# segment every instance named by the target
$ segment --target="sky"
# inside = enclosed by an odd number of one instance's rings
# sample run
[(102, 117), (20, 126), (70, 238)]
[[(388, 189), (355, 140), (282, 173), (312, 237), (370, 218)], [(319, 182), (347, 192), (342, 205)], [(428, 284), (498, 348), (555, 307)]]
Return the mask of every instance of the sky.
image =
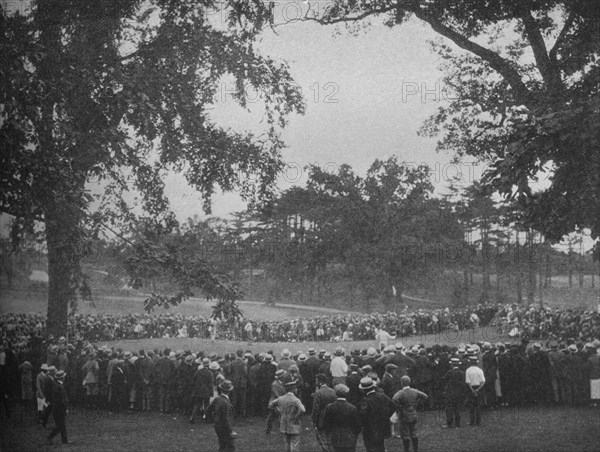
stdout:
[[(384, 159), (395, 154), (401, 161), (417, 165), (425, 163), (432, 171), (432, 181), (439, 193), (455, 175), (466, 185), (483, 172), (481, 167), (473, 167), (468, 159), (463, 166), (450, 165), (451, 155), (435, 153), (435, 139), (419, 137), (417, 131), (425, 119), (436, 111), (445, 96), (441, 82), (442, 74), (438, 69), (438, 57), (430, 48), (428, 40), (437, 38), (429, 27), (414, 20), (391, 29), (378, 23), (354, 36), (343, 28), (300, 22), (285, 24), (263, 34), (258, 47), (262, 53), (289, 64), (291, 75), (302, 90), (306, 104), (306, 115), (293, 115), (281, 135), (287, 146), (282, 155), (287, 165), (277, 185), (282, 189), (305, 183), (307, 175), (304, 166), (314, 164), (333, 172), (342, 164), (347, 163), (359, 174), (364, 175), (375, 159)], [(211, 116), (220, 125), (234, 129), (260, 132), (265, 126), (258, 102), (250, 106), (251, 111), (247, 112), (236, 106), (230, 93), (233, 88), (232, 83), (222, 82)], [(189, 188), (182, 177), (172, 173), (167, 179), (167, 190), (178, 218), (185, 219), (193, 213), (200, 215), (200, 197)], [(224, 216), (233, 211), (242, 210), (246, 207), (236, 194), (214, 197), (213, 215)], [(288, 17), (294, 17), (291, 8)]]

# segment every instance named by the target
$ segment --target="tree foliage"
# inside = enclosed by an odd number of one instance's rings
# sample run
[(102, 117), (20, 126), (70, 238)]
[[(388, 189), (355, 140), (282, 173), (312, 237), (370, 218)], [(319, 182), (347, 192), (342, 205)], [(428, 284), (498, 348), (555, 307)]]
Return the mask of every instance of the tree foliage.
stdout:
[[(190, 185), (202, 192), (206, 211), (216, 187), (226, 190), (239, 189), (248, 199), (267, 195), (282, 165), (277, 128), (285, 124), (287, 114), (304, 111), (298, 88), (293, 84), (287, 66), (257, 53), (252, 44), (262, 25), (262, 1), (250, 2), (261, 13), (253, 17), (239, 2), (140, 0), (42, 0), (33, 3), (29, 15), (0, 14), (0, 144), (0, 204), (3, 212), (16, 216), (15, 237), (38, 221), (44, 222), (49, 258), (48, 328), (53, 334), (65, 331), (68, 302), (74, 299), (80, 280), (79, 263), (85, 252), (85, 242), (104, 226), (112, 227), (134, 219), (139, 213), (125, 203), (123, 193), (132, 188), (142, 195), (138, 206), (155, 230), (170, 231), (177, 225), (165, 195), (163, 176), (169, 169), (183, 173)], [(217, 126), (208, 114), (223, 76), (232, 78), (238, 88), (249, 86), (262, 94), (269, 131), (260, 137)], [(214, 12), (225, 7), (229, 13), (227, 23), (216, 23)], [(211, 269), (205, 268), (184, 277), (207, 278)], [(236, 101), (246, 106), (245, 89), (237, 89)], [(90, 182), (101, 188), (99, 197), (89, 190)], [(167, 262), (177, 264), (177, 259), (164, 256)]]
[[(435, 41), (434, 48), (442, 57), (446, 92), (453, 93), (452, 99), (424, 124), (421, 133), (430, 136), (440, 136), (437, 149), (474, 156), (490, 165), (483, 182), (508, 197), (517, 199), (529, 223), (551, 240), (558, 241), (568, 232), (588, 227), (596, 240), (600, 235), (600, 154), (598, 150), (600, 143), (600, 105), (598, 101), (600, 82), (599, 52), (600, 44), (600, 10), (595, 0), (506, 0), (484, 1), (458, 0), (333, 0), (325, 10), (305, 18), (325, 25), (344, 24), (351, 28), (381, 19), (389, 27), (400, 25), (413, 18), (428, 24), (441, 39)], [(551, 183), (537, 194), (534, 186), (541, 170), (547, 172)]]
[(256, 229), (255, 240), (277, 244), (275, 255), (270, 256), (273, 273), (291, 281), (320, 283), (331, 267), (341, 267), (346, 277), (359, 287), (367, 300), (379, 300), (389, 307), (400, 298), (400, 294), (416, 274), (440, 262), (440, 256), (435, 254), (446, 244), (463, 240), (455, 215), (440, 200), (432, 197), (433, 187), (426, 167), (412, 168), (401, 164), (395, 156), (385, 160), (375, 160), (364, 178), (356, 175), (348, 165), (341, 165), (337, 173), (330, 173), (311, 165), (306, 187), (296, 187), (288, 190), (261, 211), (264, 226)]

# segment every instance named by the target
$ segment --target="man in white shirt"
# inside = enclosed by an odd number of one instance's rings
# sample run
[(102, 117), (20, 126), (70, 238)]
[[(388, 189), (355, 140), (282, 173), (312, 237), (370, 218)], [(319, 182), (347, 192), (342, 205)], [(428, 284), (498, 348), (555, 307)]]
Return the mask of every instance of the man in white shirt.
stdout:
[(388, 346), (390, 340), (395, 340), (396, 336), (391, 335), (386, 331), (382, 329), (376, 329), (375, 339), (378, 341), (380, 349), (381, 350)]
[(332, 377), (332, 384), (334, 387), (339, 384), (345, 384), (347, 374), (348, 370), (348, 366), (345, 360), (344, 351), (341, 347), (337, 347), (335, 351), (335, 356), (332, 360), (330, 365), (330, 369)]
[(482, 403), (480, 394), (485, 384), (485, 377), (482, 369), (478, 365), (478, 359), (477, 355), (470, 355), (469, 357), (470, 367), (467, 368), (465, 375), (465, 380), (469, 390), (467, 394), (467, 405), (469, 406), (470, 418), (469, 426), (479, 426), (481, 422), (481, 403)]

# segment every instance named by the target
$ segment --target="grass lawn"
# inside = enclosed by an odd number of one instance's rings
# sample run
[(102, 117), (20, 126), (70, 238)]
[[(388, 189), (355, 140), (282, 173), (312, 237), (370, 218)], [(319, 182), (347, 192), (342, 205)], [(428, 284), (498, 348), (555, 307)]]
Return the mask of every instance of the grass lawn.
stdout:
[[(92, 452), (115, 451), (217, 451), (217, 441), (212, 425), (200, 424), (191, 425), (186, 419), (178, 415), (161, 415), (157, 413), (126, 413), (109, 415), (106, 411), (85, 411), (81, 409), (72, 410), (68, 415), (67, 428), (72, 445), (62, 445), (58, 436), (52, 446), (47, 445), (45, 438), (49, 431), (34, 422), (32, 412), (24, 413), (19, 407), (8, 420), (0, 413), (0, 450), (5, 451), (48, 451), (55, 450)], [(579, 452), (600, 450), (600, 410), (589, 408), (507, 408), (494, 412), (485, 412), (481, 426), (476, 428), (467, 426), (457, 429), (443, 430), (441, 426), (444, 420), (442, 412), (423, 412), (419, 422), (420, 450), (429, 452), (468, 451), (478, 452), (485, 451), (575, 451)], [(234, 429), (239, 435), (236, 441), (236, 450), (240, 452), (278, 452), (283, 450), (283, 440), (278, 432), (269, 436), (264, 434), (265, 423), (264, 419), (252, 418), (246, 421), (234, 421)], [(309, 417), (305, 417), (302, 422), (305, 428), (301, 438), (301, 451), (319, 452)], [(401, 439), (386, 440), (388, 452), (402, 450)], [(364, 451), (363, 438), (359, 437), (357, 451)], [(463, 412), (463, 420), (468, 416)]]
[[(345, 314), (349, 312), (321, 307), (311, 306), (295, 306), (284, 304), (273, 306), (266, 306), (263, 302), (241, 301), (237, 303), (242, 310), (245, 317), (256, 321), (260, 320), (281, 321), (296, 318), (311, 318), (319, 316), (337, 314)], [(84, 314), (104, 314), (123, 315), (144, 313), (143, 304), (145, 297), (138, 295), (134, 296), (96, 296), (90, 301), (78, 301), (77, 313)], [(24, 292), (8, 291), (0, 293), (0, 314), (15, 313), (30, 313), (47, 315), (47, 300), (45, 292)], [(153, 314), (167, 314), (198, 315), (208, 317), (212, 316), (212, 307), (216, 302), (198, 298), (191, 298), (168, 310), (161, 308), (156, 309)]]

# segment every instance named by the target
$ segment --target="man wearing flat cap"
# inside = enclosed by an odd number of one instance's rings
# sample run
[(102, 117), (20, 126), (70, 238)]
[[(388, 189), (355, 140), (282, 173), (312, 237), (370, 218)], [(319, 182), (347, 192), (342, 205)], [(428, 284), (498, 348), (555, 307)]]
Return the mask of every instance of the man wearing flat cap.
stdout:
[(219, 447), (218, 452), (235, 452), (234, 440), (237, 435), (232, 429), (232, 420), (233, 408), (229, 396), (234, 388), (230, 380), (224, 380), (218, 385), (217, 390), (219, 395), (214, 399), (209, 408), (214, 420), (214, 427), (218, 440)]
[(357, 438), (362, 428), (358, 416), (358, 409), (346, 399), (349, 392), (349, 387), (343, 384), (337, 384), (334, 389), (337, 400), (327, 406), (323, 412), (321, 423), (321, 429), (327, 436), (331, 452), (354, 452), (356, 449)]
[(284, 381), (285, 393), (273, 400), (269, 404), (269, 409), (280, 412), (280, 431), (284, 436), (284, 448), (285, 452), (299, 452), (300, 448), (300, 435), (302, 428), (300, 420), (300, 416), (306, 411), (304, 406), (300, 400), (296, 395), (297, 389), (297, 380), (293, 379), (289, 374), (285, 374)]

